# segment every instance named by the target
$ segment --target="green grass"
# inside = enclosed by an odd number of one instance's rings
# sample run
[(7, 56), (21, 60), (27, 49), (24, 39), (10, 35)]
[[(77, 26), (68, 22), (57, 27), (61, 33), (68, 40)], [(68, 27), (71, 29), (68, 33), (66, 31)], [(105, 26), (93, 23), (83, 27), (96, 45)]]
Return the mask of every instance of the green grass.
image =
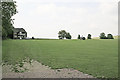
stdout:
[(100, 77), (104, 76), (109, 78), (118, 77), (118, 41), (117, 39), (113, 40), (99, 40), (100, 39), (96, 40), (57, 40), (4, 40), (3, 43), (3, 61), (7, 62), (10, 64), (14, 64), (19, 61), (25, 58), (26, 57), (36, 60), (55, 69), (58, 68), (73, 68), (88, 74), (90, 74), (96, 77)]

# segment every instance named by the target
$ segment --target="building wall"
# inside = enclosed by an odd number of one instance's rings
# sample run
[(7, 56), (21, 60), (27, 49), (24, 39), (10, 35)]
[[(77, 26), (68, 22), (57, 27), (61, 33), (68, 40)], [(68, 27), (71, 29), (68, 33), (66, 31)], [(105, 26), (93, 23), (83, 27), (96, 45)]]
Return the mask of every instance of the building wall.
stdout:
[(15, 38), (13, 39), (21, 39), (19, 38), (25, 39), (27, 37), (27, 33), (25, 32), (23, 33), (14, 33), (13, 37)]

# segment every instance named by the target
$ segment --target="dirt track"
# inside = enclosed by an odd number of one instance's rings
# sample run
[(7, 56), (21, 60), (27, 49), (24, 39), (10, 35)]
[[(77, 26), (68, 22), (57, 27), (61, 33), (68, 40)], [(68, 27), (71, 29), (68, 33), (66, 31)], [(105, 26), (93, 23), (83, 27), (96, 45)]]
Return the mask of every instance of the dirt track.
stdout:
[(29, 63), (25, 63), (24, 66), (25, 67), (28, 69), (29, 69), (29, 70), (22, 73), (18, 73), (11, 71), (10, 65), (4, 65), (3, 68), (3, 73), (2, 71), (3, 75), (3, 78), (93, 78), (93, 76), (85, 74), (84, 74), (81, 72), (77, 70), (64, 68), (65, 69), (57, 69), (55, 70), (50, 68), (50, 67), (42, 65), (42, 64), (36, 61), (33, 61), (31, 66)]

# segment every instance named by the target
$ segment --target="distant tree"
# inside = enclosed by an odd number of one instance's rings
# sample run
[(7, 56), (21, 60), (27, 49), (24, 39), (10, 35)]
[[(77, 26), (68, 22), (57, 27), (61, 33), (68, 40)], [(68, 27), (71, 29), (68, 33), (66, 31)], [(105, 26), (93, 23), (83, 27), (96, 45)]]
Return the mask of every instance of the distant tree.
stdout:
[(91, 39), (91, 34), (88, 34), (88, 35), (87, 39)]
[(86, 40), (86, 38), (84, 37), (82, 37), (82, 40)]
[(112, 34), (108, 34), (107, 37), (107, 39), (114, 39)]
[(66, 33), (66, 37), (65, 35), (66, 39), (71, 39), (72, 38), (70, 34), (71, 33)]
[(66, 36), (67, 32), (65, 30), (61, 30), (60, 32), (59, 30), (58, 37), (60, 39), (64, 39)]
[(105, 33), (101, 33), (100, 35), (100, 39), (107, 39), (107, 36), (106, 38)]
[(33, 36), (32, 39), (35, 39)]
[(80, 35), (78, 35), (78, 39), (80, 39)]

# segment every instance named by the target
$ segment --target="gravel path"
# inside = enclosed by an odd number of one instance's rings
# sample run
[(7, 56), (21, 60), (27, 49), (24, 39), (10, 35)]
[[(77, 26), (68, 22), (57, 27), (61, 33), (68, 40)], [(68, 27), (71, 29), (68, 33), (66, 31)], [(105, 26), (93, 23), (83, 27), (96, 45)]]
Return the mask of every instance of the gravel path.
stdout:
[(31, 66), (29, 63), (25, 63), (24, 66), (25, 67), (28, 69), (29, 69), (29, 70), (22, 73), (18, 73), (11, 71), (11, 66), (9, 65), (4, 65), (3, 68), (3, 72), (1, 73), (3, 73), (2, 77), (3, 75), (3, 78), (93, 78), (93, 76), (87, 74), (83, 74), (83, 73), (77, 70), (64, 68), (65, 69), (57, 69), (55, 70), (50, 68), (50, 67), (43, 65), (40, 63), (36, 61), (33, 61)]

